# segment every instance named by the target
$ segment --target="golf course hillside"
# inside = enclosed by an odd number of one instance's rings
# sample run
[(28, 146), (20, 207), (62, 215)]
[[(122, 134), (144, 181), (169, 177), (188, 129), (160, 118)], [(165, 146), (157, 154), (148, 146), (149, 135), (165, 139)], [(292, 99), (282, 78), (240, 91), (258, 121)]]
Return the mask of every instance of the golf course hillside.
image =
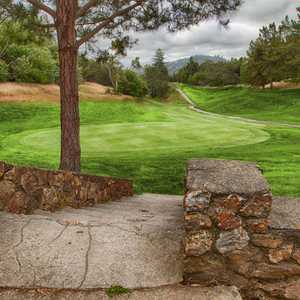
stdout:
[(199, 88), (186, 85), (180, 85), (180, 87), (189, 98), (200, 108), (207, 111), (222, 114), (245, 117), (260, 120), (265, 120), (279, 122), (300, 123), (299, 119), (300, 113), (300, 88), (280, 89), (259, 89), (247, 88), (241, 87), (219, 88)]
[[(248, 89), (236, 89), (222, 91), (184, 87), (183, 90), (200, 106), (206, 109), (211, 106), (211, 110), (225, 115), (217, 115), (202, 114), (191, 110), (180, 94), (173, 90), (168, 100), (146, 98), (142, 99), (128, 98), (122, 96), (102, 95), (101, 101), (81, 98), (80, 110), (81, 118), (82, 173), (105, 175), (128, 178), (134, 181), (136, 193), (147, 192), (173, 194), (182, 194), (184, 187), (183, 180), (185, 172), (186, 160), (194, 158), (236, 159), (254, 161), (260, 164), (272, 186), (275, 195), (300, 195), (300, 187), (298, 183), (300, 179), (299, 164), (300, 128), (291, 128), (286, 126), (259, 124), (228, 118), (226, 114), (238, 115), (239, 108), (244, 107), (246, 115), (263, 119), (264, 111), (262, 102), (257, 104), (257, 110), (252, 106), (233, 101), (228, 95), (239, 94), (242, 99), (249, 98), (248, 104), (254, 95), (260, 95), (262, 100), (279, 115), (279, 108), (274, 104), (275, 99), (285, 99), (285, 106), (281, 103), (282, 110), (287, 112), (290, 106), (297, 107), (297, 98), (300, 102), (298, 90), (274, 91), (252, 91)], [(60, 143), (59, 103), (48, 99), (42, 99), (44, 93), (35, 97), (42, 100), (0, 101), (0, 160), (21, 165), (28, 165), (54, 169), (58, 167)], [(272, 115), (266, 113), (266, 120), (270, 120)], [(296, 109), (293, 113), (295, 123), (297, 115)], [(227, 107), (227, 111), (221, 109), (222, 105)], [(282, 117), (282, 121), (291, 121)], [(113, 101), (120, 98), (124, 101)], [(277, 98), (271, 97), (273, 93)]]
[[(59, 102), (60, 97), (59, 86), (55, 84), (37, 84), (23, 83), (5, 82), (0, 84), (0, 102), (17, 101), (17, 102), (24, 101), (37, 101), (42, 102), (46, 101)], [(80, 84), (79, 92), (81, 100), (99, 100), (99, 101), (108, 99), (113, 100), (119, 100), (130, 99), (130, 96), (118, 95), (112, 95), (112, 88), (105, 86), (92, 82), (84, 82)]]

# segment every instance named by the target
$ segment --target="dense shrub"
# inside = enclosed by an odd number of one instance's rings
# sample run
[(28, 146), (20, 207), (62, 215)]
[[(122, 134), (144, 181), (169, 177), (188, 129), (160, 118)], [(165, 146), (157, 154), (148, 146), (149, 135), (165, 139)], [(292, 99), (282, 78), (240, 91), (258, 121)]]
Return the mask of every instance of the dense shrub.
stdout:
[(20, 46), (14, 45), (10, 47), (9, 52), (10, 60), (12, 61), (10, 73), (11, 73), (11, 79), (18, 82), (43, 83), (51, 83), (57, 81), (58, 73), (58, 68), (57, 61), (54, 59), (50, 50), (44, 47), (39, 48), (34, 46)]
[(137, 97), (142, 97), (146, 95), (147, 93), (147, 87), (146, 83), (142, 77), (133, 71), (131, 70), (125, 70), (120, 73), (118, 82), (118, 86), (117, 91), (120, 93)]
[(35, 31), (24, 21), (23, 23), (18, 21), (8, 20), (0, 24), (0, 50), (1, 54), (0, 77), (0, 81), (7, 81), (7, 80), (20, 82), (43, 83), (52, 83), (58, 80), (58, 76), (59, 72), (58, 65), (57, 49), (53, 37), (49, 34)]
[(8, 80), (9, 76), (8, 66), (4, 61), (0, 60), (0, 82), (4, 82)]

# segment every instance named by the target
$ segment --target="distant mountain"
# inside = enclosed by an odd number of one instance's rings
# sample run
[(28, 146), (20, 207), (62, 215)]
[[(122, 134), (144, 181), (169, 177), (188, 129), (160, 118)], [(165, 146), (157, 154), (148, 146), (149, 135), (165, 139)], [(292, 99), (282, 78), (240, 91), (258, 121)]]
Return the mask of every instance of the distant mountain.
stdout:
[[(180, 69), (185, 66), (188, 62), (190, 58), (188, 57), (186, 58), (185, 58), (169, 62), (166, 63), (170, 75), (171, 75), (175, 73)], [(222, 57), (218, 56), (198, 55), (193, 56), (193, 58), (200, 64), (201, 64), (207, 61), (211, 61), (216, 62), (220, 61), (224, 61), (226, 60)]]

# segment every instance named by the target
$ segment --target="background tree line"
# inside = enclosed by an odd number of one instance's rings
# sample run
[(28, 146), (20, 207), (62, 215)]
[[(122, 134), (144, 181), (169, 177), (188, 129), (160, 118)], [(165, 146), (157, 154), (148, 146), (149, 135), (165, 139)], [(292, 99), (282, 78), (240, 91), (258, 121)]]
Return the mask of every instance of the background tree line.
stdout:
[(264, 87), (269, 84), (272, 89), (274, 82), (286, 80), (300, 82), (300, 8), (298, 8), (298, 19), (293, 20), (287, 17), (282, 21), (280, 25), (273, 23), (260, 29), (259, 36), (255, 41), (251, 41), (246, 57), (238, 59), (231, 59), (230, 61), (216, 62), (208, 61), (200, 65), (191, 58), (188, 64), (178, 71), (172, 78), (173, 81), (202, 86), (221, 86), (243, 84), (248, 84), (258, 87)]

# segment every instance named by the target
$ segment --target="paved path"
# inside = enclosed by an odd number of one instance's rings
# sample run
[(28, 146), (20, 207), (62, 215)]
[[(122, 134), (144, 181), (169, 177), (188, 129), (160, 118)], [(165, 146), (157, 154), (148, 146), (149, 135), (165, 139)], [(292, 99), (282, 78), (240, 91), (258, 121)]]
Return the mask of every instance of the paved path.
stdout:
[[(240, 300), (238, 293), (230, 288), (217, 288), (205, 289), (197, 287), (191, 289), (178, 285), (182, 280), (182, 265), (183, 261), (182, 242), (184, 236), (183, 221), (182, 196), (175, 196), (146, 194), (141, 196), (137, 196), (84, 209), (74, 209), (68, 208), (53, 214), (41, 211), (29, 216), (0, 213), (0, 299), (27, 299), (71, 299), (107, 299), (103, 290), (87, 292), (81, 290), (107, 288), (113, 285), (119, 285), (130, 288), (152, 287), (155, 289), (139, 290), (118, 299), (162, 299)], [(276, 227), (291, 227), (298, 228), (300, 223), (300, 199), (275, 198), (271, 224)], [(43, 288), (39, 290), (25, 291), (19, 288)], [(75, 289), (71, 292), (64, 290), (57, 293), (58, 289)], [(171, 284), (169, 288), (154, 288)], [(55, 289), (49, 291), (45, 288)]]
[[(222, 287), (224, 286), (211, 287), (189, 286), (173, 285), (171, 286), (154, 288), (150, 289), (145, 289), (130, 291), (130, 293), (119, 296), (115, 296), (113, 300), (242, 300), (242, 299), (236, 287)], [(70, 291), (62, 290), (58, 291), (46, 290), (16, 290), (0, 290), (0, 300), (108, 300), (110, 299), (103, 290), (80, 291), (68, 290)]]
[(84, 289), (89, 288), (106, 288), (112, 285), (119, 285), (130, 288), (152, 287), (178, 283), (182, 281), (182, 256), (183, 220), (182, 197), (146, 194), (85, 209), (74, 209), (68, 208), (53, 214), (40, 211), (30, 216), (18, 216), (4, 213), (0, 213), (0, 287), (36, 287)]
[(211, 117), (220, 118), (225, 118), (243, 122), (255, 124), (260, 125), (269, 125), (282, 127), (295, 128), (300, 128), (300, 125), (294, 124), (285, 123), (268, 121), (263, 121), (252, 119), (242, 117), (223, 115), (224, 114), (219, 114), (206, 111), (199, 108), (197, 106), (190, 98), (187, 94), (180, 89), (176, 88), (177, 91), (190, 106), (190, 109), (203, 114), (210, 115)]

